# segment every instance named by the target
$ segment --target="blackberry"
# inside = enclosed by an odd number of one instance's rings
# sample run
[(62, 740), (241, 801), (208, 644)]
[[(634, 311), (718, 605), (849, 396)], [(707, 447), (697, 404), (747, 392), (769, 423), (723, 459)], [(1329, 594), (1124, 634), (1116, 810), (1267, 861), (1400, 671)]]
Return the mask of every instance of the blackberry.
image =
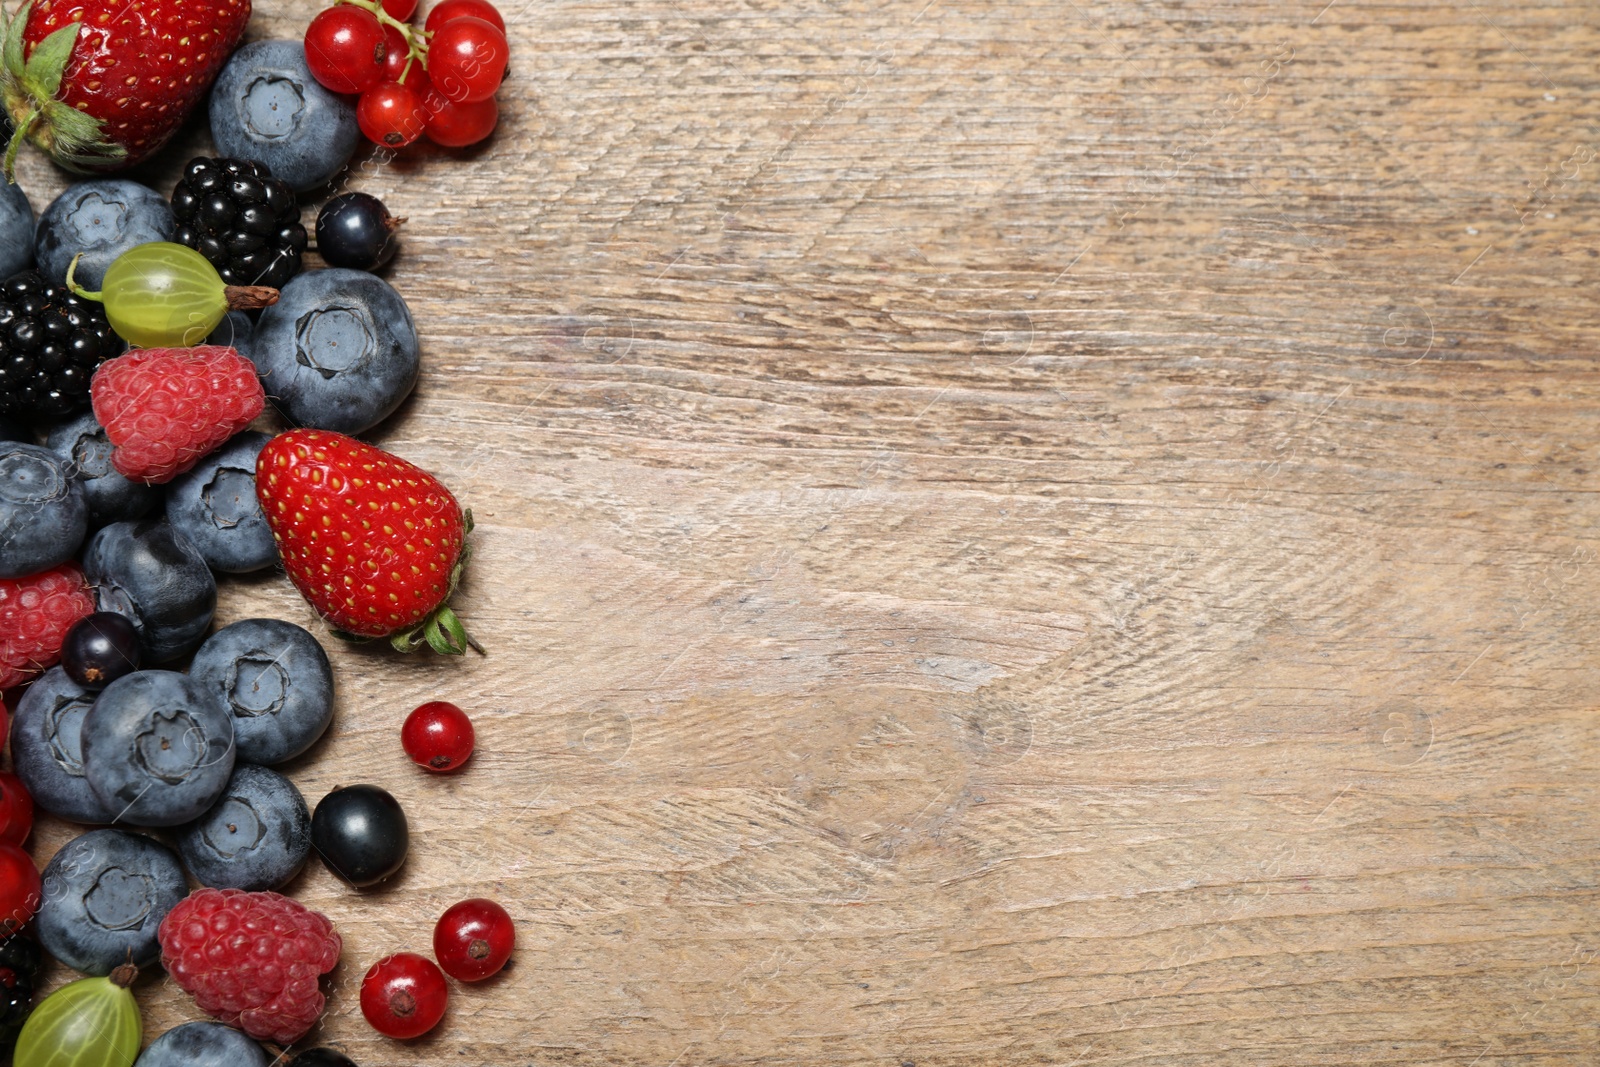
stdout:
[(228, 285), (254, 285), (281, 288), (300, 270), (307, 239), (294, 192), (284, 181), (274, 178), (266, 166), (251, 160), (199, 157), (190, 161), (172, 196), (172, 209), (177, 222), (173, 240), (202, 252)]
[(30, 1012), (35, 980), (41, 961), (41, 951), (36, 943), (22, 935), (15, 935), (0, 944), (0, 1059), (8, 1056)]
[(55, 417), (69, 414), (88, 406), (90, 377), (101, 363), (122, 353), (126, 344), (112, 331), (101, 304), (75, 296), (63, 286), (51, 285), (37, 270), (18, 272), (0, 285), (0, 416)]

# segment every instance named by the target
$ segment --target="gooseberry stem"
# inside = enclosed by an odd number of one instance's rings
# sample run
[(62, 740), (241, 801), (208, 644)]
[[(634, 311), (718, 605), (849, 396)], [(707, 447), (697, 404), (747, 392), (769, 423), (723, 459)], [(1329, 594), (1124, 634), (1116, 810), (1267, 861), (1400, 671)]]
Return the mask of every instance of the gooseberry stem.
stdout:
[(65, 282), (68, 289), (78, 296), (98, 302), (103, 302), (103, 291), (88, 291), (77, 285), (75, 281), (75, 269), (83, 253), (78, 253), (72, 258), (65, 276)]
[(128, 988), (133, 984), (139, 972), (137, 966), (131, 963), (125, 963), (114, 968), (108, 977), (113, 984), (122, 988)]
[(229, 310), (253, 310), (268, 307), (277, 303), (279, 299), (279, 290), (270, 287), (258, 286), (224, 286), (224, 293)]

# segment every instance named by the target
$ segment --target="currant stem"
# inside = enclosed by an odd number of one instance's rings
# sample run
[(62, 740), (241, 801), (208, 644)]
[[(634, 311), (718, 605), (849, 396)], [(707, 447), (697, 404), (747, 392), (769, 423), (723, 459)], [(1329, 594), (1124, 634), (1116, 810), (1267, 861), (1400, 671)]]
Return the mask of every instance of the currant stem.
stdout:
[[(350, 4), (367, 10), (375, 15), (381, 25), (393, 27), (400, 33), (407, 43), (412, 59), (422, 58), (426, 69), (427, 40), (428, 34), (424, 31), (415, 29), (408, 23), (393, 17), (384, 9), (380, 0), (335, 0), (336, 3)], [(410, 59), (402, 78), (409, 73)]]
[(426, 61), (427, 49), (425, 43), (420, 46), (416, 43), (410, 43), (407, 61), (398, 80), (403, 84), (410, 73), (413, 65), (418, 59), (422, 61), (424, 70), (426, 70)]

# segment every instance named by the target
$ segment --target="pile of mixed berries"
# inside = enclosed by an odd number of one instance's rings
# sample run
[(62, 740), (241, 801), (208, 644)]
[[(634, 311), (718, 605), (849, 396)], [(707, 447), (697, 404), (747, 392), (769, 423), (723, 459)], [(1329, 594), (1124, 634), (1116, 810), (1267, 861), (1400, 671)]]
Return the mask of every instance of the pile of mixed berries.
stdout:
[[(394, 259), (399, 222), (371, 195), (330, 189), (365, 135), (380, 145), (476, 143), (493, 130), (509, 52), (500, 15), (484, 0), (439, 0), (421, 28), (408, 25), (417, 0), (344, 0), (315, 17), (302, 42), (262, 40), (240, 48), (249, 0), (147, 0), (138, 16), (174, 34), (165, 44), (196, 76), (113, 99), (77, 79), (118, 63), (132, 85), (152, 61), (138, 35), (80, 31), (130, 17), (123, 0), (81, 0), (69, 9), (41, 0), (0, 21), (0, 84), (11, 160), (26, 139), (72, 172), (115, 172), (157, 154), (189, 111), (206, 103), (217, 155), (191, 159), (169, 196), (123, 177), (95, 176), (71, 185), (38, 215), (18, 185), (0, 180), (0, 692), (0, 749), (9, 741), (10, 770), (0, 771), (0, 1052), (19, 1067), (211, 1064), (268, 1067), (267, 1041), (289, 1051), (316, 1028), (343, 944), (331, 921), (282, 894), (315, 852), (353, 889), (380, 884), (403, 867), (411, 842), (400, 800), (375, 784), (346, 784), (310, 805), (281, 766), (313, 749), (334, 719), (335, 672), (320, 639), (291, 621), (256, 617), (213, 628), (220, 579), (279, 567), (336, 637), (457, 655), (478, 647), (448, 604), (468, 562), (471, 515), (435, 476), (358, 438), (392, 414), (417, 384), (422, 353), (407, 303), (377, 272)], [(487, 979), (509, 962), (515, 924), (499, 904), (475, 897), (440, 915), (429, 954), (403, 950), (373, 963), (360, 988), (361, 1012), (381, 1034), (410, 1039), (433, 1029), (445, 1012), (451, 984)], [(471, 721), (456, 705), (433, 701), (407, 717), (399, 738), (405, 754), (428, 773), (459, 772), (476, 745)], [(174, 1027), (143, 1051), (135, 979), (161, 966), (210, 1019)], [(38, 869), (26, 849), (37, 810), (86, 827)], [(34, 1004), (36, 978), (46, 955), (85, 975)], [(302, 1067), (350, 1065), (339, 1051), (310, 1047), (289, 1061)], [(309, 199), (324, 201), (309, 232), (301, 213)]]
[(357, 119), (362, 133), (372, 142), (390, 148), (401, 148), (424, 136), (442, 146), (463, 147), (484, 140), (498, 124), (496, 96), (510, 61), (504, 19), (488, 0), (442, 0), (431, 9), (421, 30), (409, 24), (418, 0), (337, 0), (336, 5), (317, 14), (303, 38), (310, 71), (320, 84), (335, 93), (358, 94)]

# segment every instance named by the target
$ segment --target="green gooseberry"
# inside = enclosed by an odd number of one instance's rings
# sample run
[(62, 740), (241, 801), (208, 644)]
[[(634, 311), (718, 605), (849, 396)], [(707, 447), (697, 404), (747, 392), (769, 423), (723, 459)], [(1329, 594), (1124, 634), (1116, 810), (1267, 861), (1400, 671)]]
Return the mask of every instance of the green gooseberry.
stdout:
[(45, 998), (29, 1015), (18, 1038), (13, 1055), (14, 1067), (132, 1067), (138, 1056), (142, 1033), (140, 1011), (129, 988), (138, 970), (129, 964), (117, 967), (108, 977), (90, 977), (68, 984)]
[(278, 290), (265, 287), (225, 285), (215, 268), (196, 250), (171, 242), (153, 242), (133, 247), (115, 259), (105, 273), (101, 291), (83, 291), (73, 280), (77, 256), (69, 268), (66, 279), (69, 289), (81, 297), (103, 302), (112, 329), (132, 345), (143, 347), (187, 347), (203, 343), (230, 310), (265, 307), (277, 302)]

